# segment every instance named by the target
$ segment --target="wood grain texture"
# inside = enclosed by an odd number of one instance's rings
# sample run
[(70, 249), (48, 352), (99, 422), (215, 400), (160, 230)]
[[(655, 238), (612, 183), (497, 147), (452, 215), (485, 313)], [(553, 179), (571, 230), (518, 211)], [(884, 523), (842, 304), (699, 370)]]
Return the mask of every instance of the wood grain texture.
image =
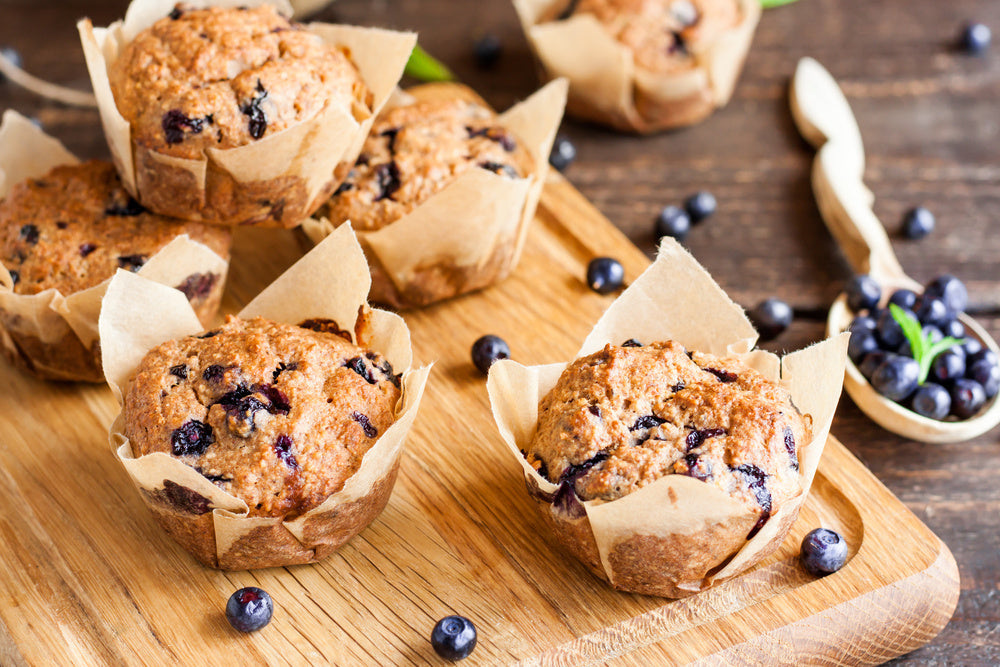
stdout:
[[(895, 252), (907, 273), (922, 282), (943, 271), (954, 272), (970, 284), (973, 311), (994, 337), (1000, 336), (1000, 237), (994, 230), (1000, 215), (1000, 169), (997, 165), (997, 100), (1000, 95), (1000, 48), (979, 59), (956, 53), (954, 40), (965, 20), (980, 20), (1000, 33), (1000, 4), (990, 0), (805, 0), (764, 13), (732, 103), (700, 126), (640, 140), (568, 120), (562, 128), (578, 147), (578, 158), (566, 174), (573, 184), (647, 254), (654, 248), (653, 221), (660, 208), (706, 186), (719, 198), (719, 213), (691, 232), (686, 244), (734, 299), (746, 307), (774, 294), (797, 309), (794, 326), (765, 347), (776, 351), (797, 349), (823, 337), (825, 314), (850, 272), (819, 216), (808, 180), (814, 150), (799, 138), (787, 110), (787, 82), (799, 57), (810, 55), (825, 63), (841, 83), (858, 118), (869, 159), (864, 179), (876, 196), (875, 213), (886, 223)], [(966, 443), (928, 446), (889, 433), (876, 426), (844, 396), (831, 430), (896, 496), (950, 546), (961, 571), (962, 593), (952, 622), (930, 644), (898, 660), (920, 664), (1000, 665), (1000, 594), (1000, 484), (999, 432), (995, 430)], [(533, 62), (508, 1), (458, 3), (453, 0), (336, 0), (319, 18), (418, 30), (421, 43), (500, 109), (537, 88)], [(128, 0), (0, 0), (0, 44), (17, 47), (28, 70), (48, 80), (84, 88), (88, 80), (73, 23), (86, 14), (103, 26), (121, 15)], [(0, 108), (13, 108), (34, 117), (82, 157), (107, 157), (95, 112), (53, 105), (0, 82)], [(274, 245), (275, 253), (255, 257), (259, 265), (236, 267), (228, 305), (244, 302), (279, 272), (297, 249), (286, 235), (250, 235), (237, 238), (237, 250), (247, 253), (258, 243)], [(903, 241), (897, 232), (904, 210), (918, 203), (929, 207), (938, 217), (938, 230), (922, 242)], [(478, 70), (471, 59), (472, 41), (486, 31), (499, 35), (505, 51), (495, 70)], [(653, 644), (620, 659), (621, 664), (654, 664), (663, 651)], [(26, 386), (5, 381), (0, 384), (0, 402)], [(105, 474), (125, 492), (115, 470), (89, 466), (89, 474)], [(13, 663), (0, 632), (0, 664)], [(7, 427), (0, 437), (5, 448), (19, 437)], [(87, 422), (65, 427), (86, 434), (98, 426)], [(30, 409), (52, 412), (57, 404), (43, 401)], [(105, 403), (100, 394), (85, 401), (100, 411)], [(45, 463), (62, 464), (62, 457), (49, 454)], [(87, 574), (56, 564), (86, 580)], [(103, 507), (115, 504), (105, 496), (99, 495)], [(79, 434), (66, 447), (80, 447)], [(146, 550), (141, 539), (129, 543)], [(51, 567), (43, 558), (35, 567)], [(45, 474), (40, 463), (32, 474)]]
[[(44, 384), (5, 368), (0, 373), (5, 402), (0, 421), (5, 446), (0, 452), (0, 499), (9, 510), (0, 517), (0, 621), (0, 648), (5, 664), (224, 663), (238, 650), (242, 662), (278, 664), (435, 664), (427, 637), (435, 620), (454, 611), (471, 617), (480, 629), (477, 664), (582, 665), (619, 658), (621, 663), (755, 660), (761, 656), (790, 664), (811, 658), (873, 663), (902, 653), (930, 640), (950, 618), (958, 593), (957, 571), (947, 548), (832, 437), (811, 497), (788, 539), (761, 567), (696, 597), (674, 601), (615, 592), (561, 552), (554, 539), (541, 532), (520, 475), (500, 441), (490, 416), (484, 383), (467, 358), (472, 341), (486, 331), (505, 336), (519, 360), (534, 364), (567, 358), (612, 298), (591, 293), (582, 280), (585, 264), (598, 250), (613, 250), (634, 279), (649, 261), (565, 182), (557, 177), (548, 185), (520, 267), (503, 285), (407, 315), (418, 359), (437, 362), (388, 507), (378, 520), (341, 550), (318, 565), (229, 573), (202, 568), (158, 529), (110, 452), (104, 434), (117, 408), (107, 388)], [(224, 309), (234, 311), (298, 257), (295, 236), (279, 230), (240, 230)], [(839, 529), (851, 545), (852, 559), (840, 573), (820, 580), (810, 577), (796, 562), (803, 533), (820, 524)], [(246, 636), (230, 631), (221, 612), (228, 594), (242, 585), (258, 585), (272, 593), (278, 611), (266, 630)]]

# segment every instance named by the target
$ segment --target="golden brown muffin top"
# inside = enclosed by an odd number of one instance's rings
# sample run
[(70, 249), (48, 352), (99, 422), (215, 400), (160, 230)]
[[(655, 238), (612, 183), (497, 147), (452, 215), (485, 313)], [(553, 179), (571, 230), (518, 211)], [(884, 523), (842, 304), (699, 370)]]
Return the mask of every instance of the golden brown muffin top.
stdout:
[(509, 178), (527, 177), (533, 169), (529, 153), (514, 134), (499, 124), (495, 113), (482, 106), (468, 101), (445, 100), (419, 102), (390, 109), (377, 119), (356, 164), (336, 192), (317, 214), (329, 218), (336, 226), (349, 219), (357, 230), (378, 230), (401, 218), (470, 169), (479, 167)]
[(537, 432), (526, 455), (530, 463), (552, 483), (571, 483), (580, 499), (615, 500), (670, 474), (686, 475), (714, 485), (732, 497), (762, 512), (765, 521), (784, 501), (798, 493), (798, 448), (810, 439), (810, 419), (799, 414), (786, 391), (737, 360), (697, 352), (689, 353), (675, 341), (607, 347), (568, 365), (555, 386), (540, 402)]
[(52, 287), (67, 295), (95, 286), (113, 275), (118, 268), (136, 271), (155, 253), (182, 233), (206, 245), (224, 259), (228, 259), (232, 233), (225, 228), (167, 218), (149, 212), (128, 195), (111, 163), (92, 160), (82, 164), (57, 166), (41, 178), (31, 178), (16, 184), (0, 204), (0, 260), (14, 278), (14, 293), (35, 294)]
[(149, 352), (140, 364), (126, 394), (123, 407), (124, 431), (136, 456), (162, 451), (184, 462), (229, 493), (246, 501), (251, 516), (293, 516), (308, 511), (342, 488), (346, 480), (358, 470), (363, 456), (395, 419), (395, 408), (401, 394), (399, 377), (384, 357), (356, 346), (330, 320), (311, 320), (298, 326), (257, 318), (245, 320), (231, 316), (220, 329), (164, 343)]
[(326, 44), (319, 36), (278, 14), (270, 4), (251, 8), (221, 8), (193, 9), (179, 3), (170, 14), (136, 36), (109, 67), (109, 78), (119, 112), (131, 123), (133, 141), (158, 152), (182, 158), (198, 158), (210, 147), (225, 149), (242, 146), (317, 116), (328, 105), (338, 105), (358, 116), (358, 109), (371, 110), (371, 94), (346, 49)]
[(572, 15), (590, 14), (603, 24), (614, 38), (633, 52), (636, 64), (644, 69), (660, 73), (674, 72), (694, 67), (694, 56), (716, 40), (721, 33), (737, 25), (743, 16), (737, 0), (578, 0), (558, 10), (562, 18)]

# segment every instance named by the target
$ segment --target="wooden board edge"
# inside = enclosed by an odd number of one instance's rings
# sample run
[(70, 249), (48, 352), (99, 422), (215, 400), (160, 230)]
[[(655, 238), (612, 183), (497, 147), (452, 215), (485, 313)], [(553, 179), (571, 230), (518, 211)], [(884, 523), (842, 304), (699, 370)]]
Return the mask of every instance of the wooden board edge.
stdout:
[[(933, 640), (949, 622), (957, 605), (960, 592), (959, 572), (954, 556), (945, 544), (938, 539), (938, 558), (926, 570), (820, 612), (709, 656), (695, 664), (759, 664), (780, 665), (825, 664), (877, 665), (921, 647)], [(873, 627), (879, 628), (879, 632), (870, 632)]]

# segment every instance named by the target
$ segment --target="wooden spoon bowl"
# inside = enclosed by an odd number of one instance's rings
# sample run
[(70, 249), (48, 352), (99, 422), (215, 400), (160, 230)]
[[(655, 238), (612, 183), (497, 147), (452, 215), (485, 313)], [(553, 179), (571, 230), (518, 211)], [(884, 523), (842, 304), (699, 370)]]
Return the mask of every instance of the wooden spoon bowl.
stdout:
[[(863, 185), (864, 155), (858, 127), (846, 99), (831, 75), (816, 61), (805, 57), (798, 65), (792, 84), (791, 104), (794, 119), (802, 135), (818, 149), (812, 171), (812, 184), (821, 216), (856, 273), (869, 275), (881, 285), (885, 301), (895, 289), (905, 288), (921, 294), (924, 287), (903, 273), (884, 228), (872, 210), (874, 195)], [(972, 417), (962, 420), (951, 418), (941, 421), (924, 417), (877, 392), (849, 359), (845, 375), (845, 388), (858, 407), (877, 423), (888, 430), (911, 439), (935, 443), (956, 442), (977, 437), (1000, 423), (1000, 397), (994, 396)], [(841, 293), (832, 305), (827, 319), (827, 335), (833, 335), (846, 330), (855, 315), (848, 307), (846, 295)], [(963, 314), (958, 317), (968, 336), (974, 337), (986, 348), (1000, 356), (1000, 346), (973, 318)]]

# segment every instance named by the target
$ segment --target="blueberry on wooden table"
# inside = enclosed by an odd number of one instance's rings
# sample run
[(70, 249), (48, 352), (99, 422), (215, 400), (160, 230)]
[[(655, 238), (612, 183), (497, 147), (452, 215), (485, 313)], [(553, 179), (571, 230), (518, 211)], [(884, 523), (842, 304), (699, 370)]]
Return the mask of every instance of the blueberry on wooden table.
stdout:
[(474, 624), (467, 618), (457, 615), (452, 615), (444, 618), (437, 622), (432, 631), (431, 638), (432, 647), (439, 656), (450, 661), (459, 661), (469, 656), (475, 648), (477, 641), (477, 633)]
[(669, 205), (663, 208), (658, 216), (656, 223), (656, 234), (658, 238), (665, 236), (669, 236), (682, 242), (687, 236), (691, 228), (691, 219), (687, 212), (677, 206)]
[(471, 351), (472, 360), (477, 369), (484, 375), (488, 374), (490, 366), (498, 360), (510, 358), (510, 349), (506, 341), (495, 335), (489, 334), (481, 337), (474, 342)]
[(270, 595), (258, 587), (245, 587), (232, 594), (226, 605), (226, 616), (233, 628), (241, 632), (249, 633), (261, 629), (269, 623), (273, 614), (273, 603)]
[(475, 41), (473, 48), (473, 54), (477, 66), (482, 69), (492, 69), (498, 62), (502, 54), (502, 44), (500, 38), (494, 34), (487, 33)]
[(966, 52), (975, 55), (979, 55), (985, 53), (991, 45), (991, 31), (989, 27), (981, 23), (970, 23), (963, 28), (961, 39), (961, 43)]
[(716, 199), (709, 191), (700, 191), (685, 199), (684, 207), (689, 217), (692, 224), (696, 224), (710, 216), (716, 211), (717, 205)]
[(833, 530), (822, 528), (818, 528), (807, 534), (803, 540), (800, 552), (800, 560), (805, 568), (811, 573), (817, 576), (823, 576), (838, 571), (846, 562), (848, 550), (846, 542), (840, 534)]
[(790, 326), (793, 319), (793, 311), (787, 303), (779, 299), (772, 297), (762, 301), (749, 312), (751, 322), (763, 340), (770, 340), (775, 338)]
[(845, 285), (845, 292), (848, 306), (854, 313), (875, 308), (881, 298), (882, 291), (881, 287), (875, 279), (868, 275), (856, 275)]
[(922, 238), (930, 234), (934, 229), (936, 222), (935, 216), (925, 207), (917, 207), (910, 210), (904, 215), (903, 224), (903, 233), (906, 238), (914, 240)]
[(549, 162), (551, 166), (561, 172), (565, 170), (575, 159), (577, 154), (575, 146), (568, 138), (562, 135), (558, 135), (555, 139), (549, 157)]
[(586, 273), (586, 282), (591, 289), (600, 294), (607, 294), (615, 291), (621, 287), (624, 281), (624, 268), (618, 260), (608, 257), (599, 257), (591, 260), (588, 265)]

